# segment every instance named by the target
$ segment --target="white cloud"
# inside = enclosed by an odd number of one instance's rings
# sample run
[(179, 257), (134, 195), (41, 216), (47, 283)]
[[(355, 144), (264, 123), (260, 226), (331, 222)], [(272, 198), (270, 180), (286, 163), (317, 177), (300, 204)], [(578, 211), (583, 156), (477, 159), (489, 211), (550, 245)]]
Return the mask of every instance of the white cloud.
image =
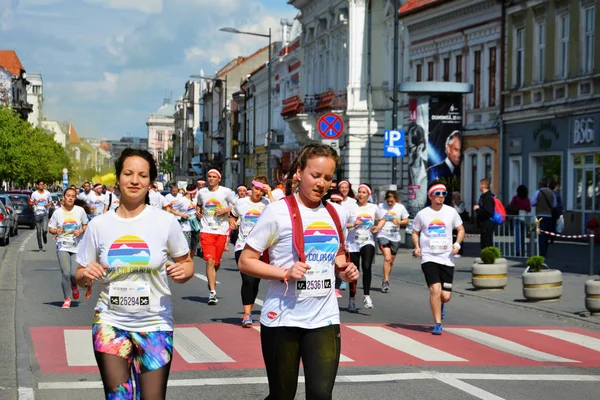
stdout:
[(119, 249), (133, 249), (133, 248), (125, 244), (124, 244), (120, 246)]
[(119, 259), (115, 259), (110, 266), (112, 268), (116, 268), (126, 266), (130, 265), (129, 264), (124, 262)]
[(132, 257), (149, 257), (150, 255), (149, 253), (145, 251), (142, 251), (138, 253), (133, 255)]
[(323, 236), (324, 234), (319, 231), (316, 231), (312, 234), (315, 236)]
[(324, 243), (329, 244), (338, 244), (338, 240), (336, 239), (332, 239), (326, 242)]
[(162, 12), (163, 8), (163, 0), (84, 0), (91, 4), (99, 5), (104, 7), (114, 9), (129, 10), (133, 10), (142, 12), (148, 14), (158, 14)]
[(196, 59), (205, 59), (207, 55), (205, 51), (198, 47), (192, 47), (185, 50), (185, 57), (186, 61), (188, 61)]

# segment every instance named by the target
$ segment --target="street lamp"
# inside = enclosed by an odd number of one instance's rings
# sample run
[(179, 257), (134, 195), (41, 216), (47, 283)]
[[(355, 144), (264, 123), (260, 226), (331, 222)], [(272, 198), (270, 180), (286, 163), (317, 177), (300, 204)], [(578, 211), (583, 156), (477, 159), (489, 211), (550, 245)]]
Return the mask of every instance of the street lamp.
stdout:
[(268, 98), (267, 141), (267, 177), (269, 184), (272, 184), (272, 169), (270, 168), (271, 158), (271, 138), (272, 134), (271, 125), (272, 115), (271, 109), (272, 105), (271, 92), (272, 91), (271, 84), (271, 76), (272, 72), (271, 68), (272, 50), (272, 42), (271, 27), (268, 34), (263, 34), (251, 32), (240, 31), (237, 29), (229, 27), (224, 28), (220, 28), (219, 31), (236, 34), (248, 35), (268, 38), (269, 42), (268, 49)]

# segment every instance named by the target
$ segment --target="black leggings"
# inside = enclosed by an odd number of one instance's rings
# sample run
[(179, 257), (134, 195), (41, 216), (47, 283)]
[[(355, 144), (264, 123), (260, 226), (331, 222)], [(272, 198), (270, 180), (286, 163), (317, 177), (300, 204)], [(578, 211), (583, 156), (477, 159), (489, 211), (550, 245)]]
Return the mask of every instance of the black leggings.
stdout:
[[(351, 252), (350, 255), (351, 260), (356, 266), (360, 271), (360, 266), (363, 269), (362, 274), (364, 295), (369, 295), (372, 277), (372, 264), (374, 259), (375, 253), (375, 247), (369, 244), (362, 247), (359, 252)], [(355, 297), (355, 293), (351, 289), (350, 293), (350, 297)]]
[(306, 400), (332, 400), (332, 394), (339, 363), (341, 346), (340, 331), (340, 325), (334, 325), (313, 329), (308, 329), (293, 327), (266, 327), (261, 324), (261, 337), (262, 349), (269, 385), (269, 394), (266, 400), (294, 400), (297, 388), (300, 360), (302, 360), (304, 370), (306, 393)]
[[(240, 272), (242, 279), (241, 293), (242, 301), (243, 305), (254, 305), (259, 289), (260, 279)], [(235, 252), (235, 256), (236, 264), (238, 263), (242, 252), (241, 250)]]

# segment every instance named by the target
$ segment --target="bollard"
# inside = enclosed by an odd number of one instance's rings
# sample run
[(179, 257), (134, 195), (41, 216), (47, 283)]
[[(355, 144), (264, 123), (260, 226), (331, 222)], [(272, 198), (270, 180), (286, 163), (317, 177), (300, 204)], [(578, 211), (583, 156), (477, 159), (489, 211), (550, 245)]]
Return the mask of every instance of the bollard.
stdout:
[(535, 251), (535, 233), (536, 233), (535, 229), (531, 229), (529, 233), (530, 238), (529, 249), (529, 253), (526, 257), (530, 257), (534, 255), (537, 255)]
[(592, 232), (589, 237), (590, 239), (590, 259), (589, 272), (589, 276), (595, 275), (594, 274), (594, 240), (595, 236)]

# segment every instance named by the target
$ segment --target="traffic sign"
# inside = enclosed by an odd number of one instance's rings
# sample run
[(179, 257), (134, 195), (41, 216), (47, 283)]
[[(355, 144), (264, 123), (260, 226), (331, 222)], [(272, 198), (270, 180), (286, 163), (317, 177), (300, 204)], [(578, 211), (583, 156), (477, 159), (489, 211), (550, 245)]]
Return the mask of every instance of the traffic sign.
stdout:
[(384, 157), (404, 157), (405, 153), (405, 130), (399, 130), (397, 131), (393, 130), (385, 130), (384, 133)]
[(343, 132), (344, 128), (344, 123), (340, 116), (333, 113), (329, 113), (324, 115), (318, 120), (317, 127), (320, 135), (325, 139), (330, 139), (330, 140), (339, 138)]
[(62, 173), (64, 174), (68, 174), (68, 169), (67, 168), (63, 168)]

